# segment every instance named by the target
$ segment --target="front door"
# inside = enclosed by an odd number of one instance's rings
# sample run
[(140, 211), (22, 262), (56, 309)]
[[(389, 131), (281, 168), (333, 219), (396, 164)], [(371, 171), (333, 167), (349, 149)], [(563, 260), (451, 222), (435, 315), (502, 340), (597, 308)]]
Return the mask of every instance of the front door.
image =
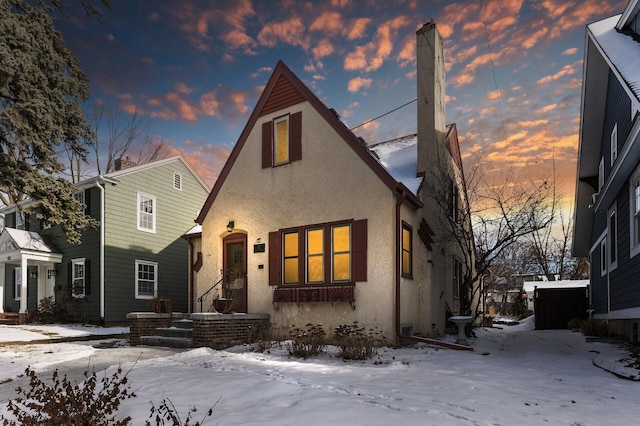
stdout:
[(237, 312), (247, 312), (247, 291), (246, 254), (247, 238), (245, 234), (234, 234), (224, 238), (223, 268), (224, 272), (223, 293), (225, 297), (233, 299), (231, 310)]

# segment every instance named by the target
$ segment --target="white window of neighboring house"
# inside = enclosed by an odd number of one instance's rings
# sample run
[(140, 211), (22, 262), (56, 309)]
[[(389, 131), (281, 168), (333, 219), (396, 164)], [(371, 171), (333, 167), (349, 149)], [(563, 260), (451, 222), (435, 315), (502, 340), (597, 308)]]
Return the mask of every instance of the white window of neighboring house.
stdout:
[(173, 176), (173, 188), (179, 191), (182, 191), (182, 175), (178, 173), (174, 173)]
[(15, 297), (13, 298), (17, 301), (21, 300), (21, 290), (22, 278), (21, 267), (18, 267), (14, 268), (14, 291)]
[(615, 203), (610, 209), (608, 213), (608, 222), (607, 226), (608, 242), (608, 256), (607, 260), (609, 265), (609, 271), (613, 270), (617, 267), (618, 263), (618, 259), (617, 218), (617, 207)]
[(15, 217), (15, 228), (21, 230), (25, 230), (25, 222), (26, 222), (25, 218), (25, 214), (24, 212), (20, 210), (16, 210)]
[(135, 295), (136, 299), (150, 299), (157, 296), (157, 286), (158, 282), (157, 278), (158, 268), (158, 264), (154, 262), (143, 261), (141, 260), (136, 260), (135, 263), (136, 274), (135, 281)]
[(605, 178), (604, 167), (604, 157), (602, 157), (599, 164), (598, 175), (598, 191), (599, 193), (604, 185)]
[(640, 166), (638, 166), (631, 176), (630, 179), (629, 195), (630, 215), (630, 256), (633, 257), (640, 253)]
[(616, 123), (611, 133), (610, 140), (611, 158), (611, 162), (612, 166), (613, 164), (617, 158), (618, 151), (617, 148), (618, 139), (617, 136), (617, 123)]
[(137, 229), (142, 231), (154, 233), (156, 232), (156, 197), (142, 193), (138, 193), (137, 198)]
[(79, 258), (71, 260), (71, 272), (72, 296), (76, 298), (81, 298), (85, 297), (86, 285), (86, 279), (85, 258)]

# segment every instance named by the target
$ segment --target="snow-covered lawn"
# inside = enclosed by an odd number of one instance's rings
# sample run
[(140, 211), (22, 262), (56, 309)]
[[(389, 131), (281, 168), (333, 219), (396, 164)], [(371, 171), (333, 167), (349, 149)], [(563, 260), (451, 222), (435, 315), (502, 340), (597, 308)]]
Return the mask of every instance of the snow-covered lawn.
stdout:
[[(132, 368), (128, 376), (138, 398), (126, 400), (120, 411), (121, 417), (131, 415), (136, 425), (144, 423), (148, 416), (151, 400), (157, 407), (165, 397), (170, 399), (184, 420), (189, 409), (198, 408), (194, 418), (200, 421), (208, 408), (216, 403), (213, 415), (204, 422), (211, 425), (440, 425), (520, 425), (559, 424), (574, 425), (635, 424), (640, 416), (640, 381), (624, 380), (594, 365), (601, 364), (630, 376), (640, 375), (638, 371), (625, 366), (626, 352), (614, 345), (598, 342), (588, 343), (582, 334), (564, 330), (534, 331), (531, 319), (518, 325), (476, 330), (477, 338), (472, 340), (473, 351), (457, 351), (419, 345), (394, 349), (382, 348), (375, 359), (365, 362), (345, 362), (336, 356), (336, 349), (330, 346), (321, 357), (305, 360), (289, 358), (285, 347), (274, 347), (270, 353), (255, 353), (241, 346), (222, 351), (203, 348), (175, 352), (170, 356), (123, 363), (124, 370)], [(99, 349), (85, 342), (28, 345), (29, 351), (21, 352), (21, 346), (0, 346), (0, 383), (15, 378), (29, 365), (42, 369), (49, 364), (59, 364), (62, 372), (67, 358), (94, 356)], [(144, 346), (124, 349), (138, 354), (147, 350)], [(99, 375), (113, 373), (118, 363), (114, 357), (114, 366)], [(0, 340), (5, 340), (3, 326), (0, 330)]]

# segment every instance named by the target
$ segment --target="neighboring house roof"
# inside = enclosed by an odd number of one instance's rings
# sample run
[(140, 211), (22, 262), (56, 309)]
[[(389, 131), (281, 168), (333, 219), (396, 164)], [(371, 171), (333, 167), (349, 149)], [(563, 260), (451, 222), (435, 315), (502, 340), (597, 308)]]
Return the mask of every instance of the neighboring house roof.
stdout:
[[(161, 166), (173, 162), (177, 161), (183, 164), (184, 166), (208, 193), (210, 188), (185, 159), (182, 155), (175, 156), (136, 166), (112, 172), (104, 175), (105, 178), (116, 179), (120, 177)], [(80, 187), (84, 182), (79, 182)]]
[(189, 230), (183, 234), (183, 238), (187, 238), (201, 235), (202, 231), (202, 225), (198, 224), (194, 226)]
[(549, 281), (524, 281), (523, 286), (524, 291), (529, 293), (534, 291), (535, 288), (542, 289), (570, 288), (586, 288), (590, 282), (587, 278), (586, 280), (571, 280)]
[(53, 246), (46, 243), (42, 237), (38, 233), (11, 228), (4, 228), (3, 231), (11, 240), (14, 244), (16, 250), (26, 250), (49, 253), (54, 253), (59, 252)]
[(619, 156), (623, 159), (617, 161), (600, 193), (593, 199), (591, 195), (598, 192), (598, 171), (601, 155), (602, 136), (607, 94), (607, 79), (610, 72), (619, 80), (631, 100), (636, 106), (640, 105), (640, 44), (632, 34), (628, 27), (638, 13), (639, 7), (637, 0), (632, 0), (628, 5), (623, 14), (615, 16), (587, 25), (582, 95), (580, 134), (574, 216), (574, 235), (572, 251), (574, 256), (588, 256), (591, 247), (590, 232), (593, 221), (593, 210), (612, 204), (614, 198), (635, 166), (634, 158), (640, 154), (640, 146), (625, 146)]
[(620, 31), (616, 28), (616, 24), (622, 21), (622, 15), (618, 15), (593, 23), (587, 26), (588, 30), (593, 36), (603, 53), (611, 68), (618, 72), (623, 81), (631, 88), (636, 99), (640, 99), (640, 43), (630, 35)]
[[(310, 103), (325, 120), (388, 187), (391, 191), (396, 192), (401, 188), (407, 190), (407, 200), (417, 206), (422, 207), (423, 203), (401, 182), (396, 180), (370, 153), (363, 143), (345, 125), (333, 112), (325, 106), (283, 62), (279, 61), (265, 88), (219, 176), (196, 221), (201, 224), (206, 216), (242, 149), (250, 133), (255, 126), (258, 119), (264, 115), (306, 101)], [(276, 103), (273, 93), (289, 92), (286, 103)]]

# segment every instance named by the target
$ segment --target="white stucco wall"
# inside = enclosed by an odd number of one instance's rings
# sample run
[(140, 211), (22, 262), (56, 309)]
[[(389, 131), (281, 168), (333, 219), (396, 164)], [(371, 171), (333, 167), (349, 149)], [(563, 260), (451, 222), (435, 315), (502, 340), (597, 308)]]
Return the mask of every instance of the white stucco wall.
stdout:
[[(271, 315), (274, 331), (286, 336), (292, 325), (304, 326), (308, 323), (322, 323), (325, 331), (330, 334), (336, 325), (357, 321), (370, 327), (378, 326), (389, 339), (394, 339), (395, 261), (395, 195), (337, 134), (309, 103), (305, 102), (289, 108), (290, 112), (302, 111), (302, 160), (274, 168), (261, 169), (261, 123), (283, 114), (283, 111), (261, 117), (252, 131), (203, 223), (203, 248), (204, 263), (197, 280), (199, 294), (209, 287), (222, 268), (222, 240), (227, 234), (226, 226), (229, 220), (236, 222), (234, 232), (246, 233), (248, 241), (248, 265), (247, 270), (248, 312), (265, 312)], [(268, 247), (265, 253), (253, 253), (253, 246), (259, 240), (268, 244), (268, 234), (277, 229), (351, 219), (368, 219), (368, 282), (356, 283), (354, 309), (347, 303), (281, 303), (277, 312), (272, 305), (273, 287), (268, 285)], [(410, 283), (403, 283), (404, 301), (407, 307), (403, 312), (403, 321), (412, 322), (410, 317), (415, 316), (418, 286), (415, 281)], [(416, 215), (410, 208), (405, 208), (412, 223)], [(414, 226), (414, 239), (417, 239), (417, 222)]]

